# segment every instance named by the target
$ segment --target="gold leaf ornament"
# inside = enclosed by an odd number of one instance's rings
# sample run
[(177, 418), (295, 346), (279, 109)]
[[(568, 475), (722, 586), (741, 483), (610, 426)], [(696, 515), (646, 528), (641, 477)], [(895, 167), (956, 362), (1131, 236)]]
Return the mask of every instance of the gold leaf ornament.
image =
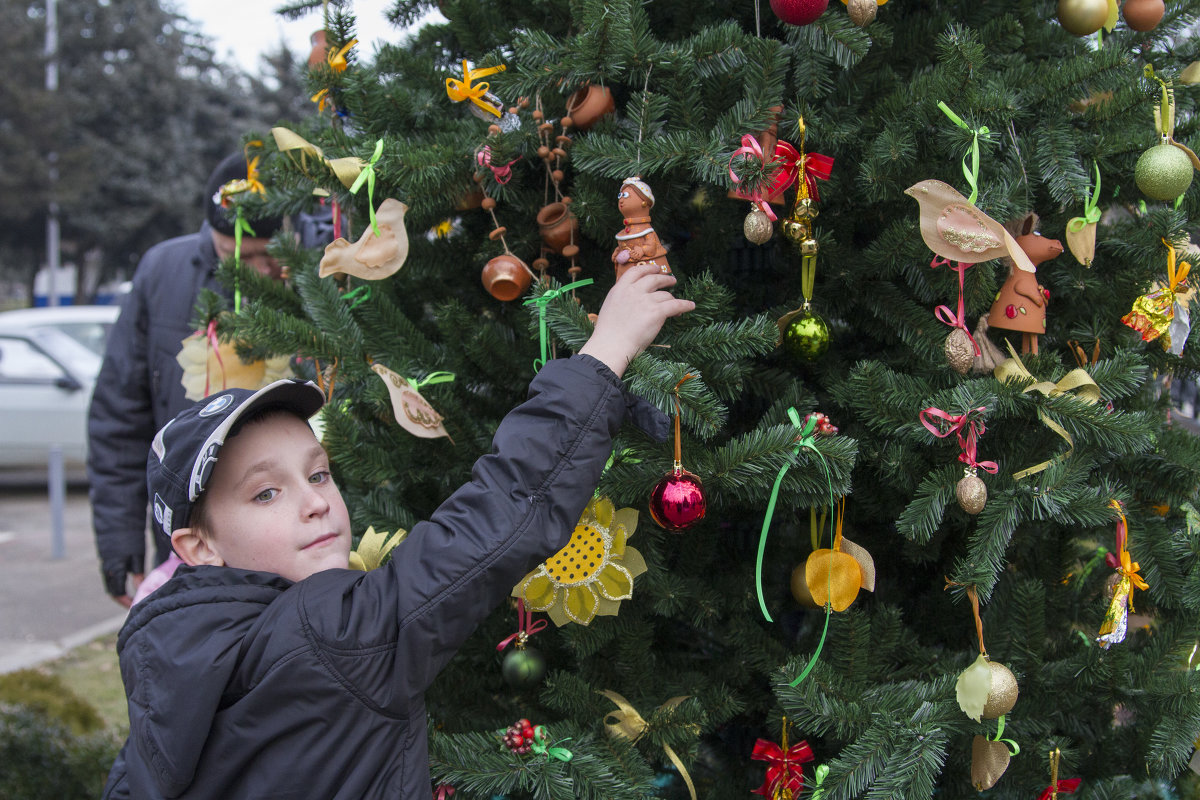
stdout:
[(349, 554), (349, 568), (363, 571), (368, 571), (378, 568), (382, 563), (384, 559), (407, 535), (407, 531), (399, 529), (389, 537), (389, 533), (385, 531), (377, 532), (371, 526), (366, 529), (356, 549)]
[(632, 508), (615, 509), (608, 497), (598, 497), (589, 502), (578, 522), (567, 545), (525, 576), (512, 591), (512, 596), (522, 598), (529, 611), (545, 612), (558, 627), (571, 622), (587, 626), (597, 615), (617, 615), (621, 601), (632, 598), (634, 579), (647, 571), (642, 554), (626, 543), (636, 530), (639, 512)]

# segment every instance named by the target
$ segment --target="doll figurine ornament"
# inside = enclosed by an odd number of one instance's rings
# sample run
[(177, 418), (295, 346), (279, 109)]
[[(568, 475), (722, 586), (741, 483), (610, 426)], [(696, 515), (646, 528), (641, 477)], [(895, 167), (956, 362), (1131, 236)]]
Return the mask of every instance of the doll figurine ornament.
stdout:
[(627, 178), (622, 184), (618, 196), (618, 207), (624, 217), (624, 228), (614, 236), (618, 243), (612, 254), (617, 280), (628, 268), (645, 263), (659, 266), (661, 273), (670, 274), (671, 270), (666, 257), (667, 252), (651, 225), (650, 209), (654, 206), (654, 195), (649, 186), (638, 176)]
[(1031, 212), (1013, 224), (1016, 243), (1027, 257), (1024, 262), (1010, 258), (1010, 271), (993, 304), (987, 321), (991, 328), (1018, 331), (1022, 334), (1022, 353), (1038, 354), (1038, 336), (1046, 332), (1046, 310), (1050, 293), (1036, 280), (1036, 267), (1046, 261), (1056, 257), (1065, 250), (1059, 240), (1045, 238), (1036, 231), (1038, 216)]

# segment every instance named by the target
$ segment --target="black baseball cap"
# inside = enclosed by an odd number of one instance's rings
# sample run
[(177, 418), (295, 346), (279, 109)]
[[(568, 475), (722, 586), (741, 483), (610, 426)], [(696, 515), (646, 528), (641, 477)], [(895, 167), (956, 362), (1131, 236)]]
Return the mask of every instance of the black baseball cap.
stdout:
[(174, 530), (188, 526), (192, 506), (208, 483), (222, 447), (237, 421), (253, 411), (267, 408), (291, 411), (308, 420), (324, 405), (325, 395), (313, 382), (284, 379), (257, 390), (232, 388), (206, 397), (179, 414), (158, 431), (153, 441), (147, 463), (147, 484), (155, 521), (168, 538)]
[[(221, 206), (220, 189), (231, 181), (248, 179), (248, 164), (244, 154), (238, 152), (227, 155), (210, 174), (204, 189), (206, 219), (211, 227), (218, 232), (231, 237), (235, 235), (235, 221), (231, 210)], [(283, 217), (273, 216), (271, 217), (258, 217), (247, 220), (254, 232), (254, 236), (260, 238), (269, 238), (283, 226)]]

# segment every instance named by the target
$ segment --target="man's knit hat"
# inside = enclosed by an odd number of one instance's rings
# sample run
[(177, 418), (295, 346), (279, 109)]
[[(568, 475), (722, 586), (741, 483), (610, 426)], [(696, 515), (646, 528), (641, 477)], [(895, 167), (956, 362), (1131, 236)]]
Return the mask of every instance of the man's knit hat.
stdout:
[[(204, 191), (206, 218), (211, 227), (219, 233), (233, 237), (235, 231), (234, 212), (232, 208), (222, 207), (220, 192), (222, 186), (234, 180), (246, 180), (248, 176), (248, 166), (244, 153), (238, 152), (226, 156), (214, 170), (208, 179)], [(268, 238), (281, 228), (283, 223), (282, 217), (246, 218), (257, 238)]]

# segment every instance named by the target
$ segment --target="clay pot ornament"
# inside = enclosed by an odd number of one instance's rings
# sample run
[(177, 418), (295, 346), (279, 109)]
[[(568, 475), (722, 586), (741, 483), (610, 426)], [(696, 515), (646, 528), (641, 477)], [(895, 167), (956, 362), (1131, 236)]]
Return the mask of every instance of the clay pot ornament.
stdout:
[(770, 6), (773, 12), (784, 22), (791, 25), (802, 26), (810, 24), (820, 17), (828, 7), (828, 0), (770, 0)]
[(533, 273), (523, 261), (510, 253), (505, 253), (490, 259), (482, 270), (481, 279), (485, 288), (496, 299), (506, 302), (518, 299), (528, 290), (533, 278)]
[(1130, 29), (1141, 32), (1147, 32), (1153, 30), (1165, 15), (1165, 5), (1164, 0), (1126, 0), (1122, 9), (1122, 15), (1126, 24)]
[(1038, 283), (1036, 276), (1037, 266), (1061, 254), (1065, 249), (1059, 240), (1046, 238), (1036, 231), (1038, 216), (1030, 213), (1010, 225), (1016, 242), (1027, 258), (1022, 260), (1009, 259), (1010, 271), (993, 304), (988, 317), (989, 328), (1017, 331), (1022, 334), (1021, 353), (1038, 354), (1038, 336), (1046, 332), (1046, 309), (1050, 298), (1048, 290)]
[(624, 219), (624, 228), (615, 235), (617, 243), (611, 257), (618, 280), (628, 268), (642, 264), (657, 265), (662, 273), (670, 274), (671, 270), (667, 258), (667, 251), (652, 227), (650, 213), (655, 201), (653, 191), (639, 176), (633, 176), (623, 181), (618, 194), (618, 207)]
[[(543, 243), (548, 249), (558, 255), (565, 255), (564, 248), (576, 245), (579, 240), (579, 223), (566, 202), (554, 202), (543, 207), (538, 213), (536, 218)], [(577, 249), (572, 255), (577, 254)]]
[(356, 243), (352, 245), (344, 238), (339, 238), (327, 245), (319, 267), (319, 276), (324, 277), (341, 273), (369, 280), (377, 280), (389, 277), (400, 269), (406, 261), (409, 249), (408, 235), (404, 223), (404, 217), (408, 207), (402, 202), (389, 198), (384, 200), (376, 212), (375, 219), (379, 229), (378, 235), (370, 225), (365, 229)]
[(594, 84), (588, 84), (575, 92), (567, 99), (566, 108), (570, 121), (570, 126), (582, 131), (586, 131), (596, 124), (601, 118), (615, 110), (615, 100), (611, 91), (606, 87)]

